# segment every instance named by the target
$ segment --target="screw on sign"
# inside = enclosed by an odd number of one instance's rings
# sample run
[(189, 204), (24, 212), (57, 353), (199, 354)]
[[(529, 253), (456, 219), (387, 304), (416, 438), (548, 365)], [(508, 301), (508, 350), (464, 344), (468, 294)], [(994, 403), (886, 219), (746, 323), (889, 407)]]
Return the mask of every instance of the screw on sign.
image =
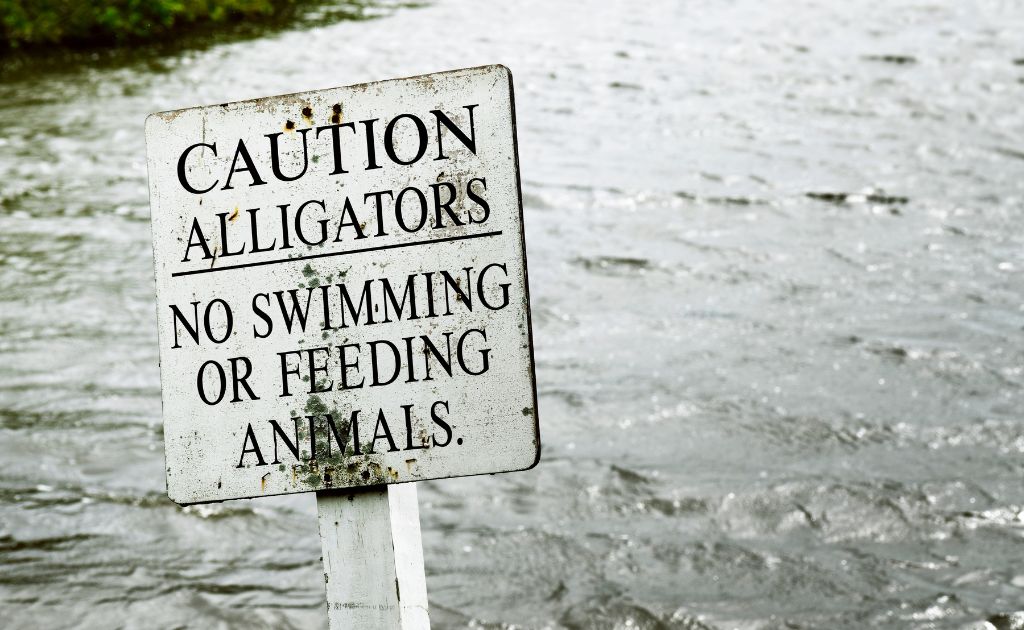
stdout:
[(146, 124), (157, 296), (168, 496), (181, 505), (300, 492), (316, 492), (331, 627), (429, 628), (416, 490), (413, 481), (528, 469), (538, 462), (540, 448), (511, 73), (504, 66), (487, 66), (416, 77), (152, 114)]

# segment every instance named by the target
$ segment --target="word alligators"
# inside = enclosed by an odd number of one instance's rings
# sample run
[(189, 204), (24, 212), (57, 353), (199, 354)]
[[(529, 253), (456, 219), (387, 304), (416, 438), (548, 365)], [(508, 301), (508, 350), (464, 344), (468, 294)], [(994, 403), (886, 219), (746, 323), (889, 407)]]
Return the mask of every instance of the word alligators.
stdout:
[[(297, 245), (316, 247), (351, 240), (355, 241), (369, 238), (479, 224), (486, 222), (490, 214), (490, 206), (483, 196), (487, 183), (484, 177), (468, 179), (461, 190), (449, 181), (433, 182), (424, 187), (408, 186), (397, 191), (389, 189), (365, 193), (353, 203), (351, 196), (340, 199), (311, 199), (298, 204), (283, 203), (272, 209), (248, 208), (242, 214), (238, 211), (216, 213), (216, 227), (204, 229), (198, 216), (193, 218), (182, 261), (222, 259), (241, 255), (293, 249)], [(213, 233), (217, 236), (212, 242), (208, 235)]]

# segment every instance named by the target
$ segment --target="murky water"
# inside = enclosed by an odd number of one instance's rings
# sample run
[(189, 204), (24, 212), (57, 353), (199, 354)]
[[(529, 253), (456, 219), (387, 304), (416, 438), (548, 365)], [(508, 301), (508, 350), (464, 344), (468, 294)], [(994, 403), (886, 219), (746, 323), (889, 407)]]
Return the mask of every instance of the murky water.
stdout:
[(344, 23), (316, 14), (302, 26), (251, 37), (102, 55), (8, 63), (0, 87), (0, 621), (6, 627), (324, 627), (326, 618), (313, 495), (179, 509), (164, 497), (157, 353), (142, 118), (155, 111), (502, 61), (515, 72), (545, 456), (527, 473), (423, 483), (420, 492), (432, 617), (437, 628), (1009, 628), (1024, 605), (1024, 281), (1024, 12), (1017, 2), (650, 1), (642, 3), (448, 2), (384, 11), (377, 20)]

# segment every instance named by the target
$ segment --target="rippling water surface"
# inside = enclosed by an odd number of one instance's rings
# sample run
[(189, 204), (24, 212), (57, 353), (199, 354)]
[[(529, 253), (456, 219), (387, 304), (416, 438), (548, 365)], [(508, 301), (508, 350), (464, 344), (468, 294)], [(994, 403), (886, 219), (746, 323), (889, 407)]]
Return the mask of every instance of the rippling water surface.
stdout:
[(1024, 616), (1024, 307), (1024, 11), (1017, 2), (650, 1), (641, 3), (453, 2), (388, 8), (372, 21), (341, 21), (321, 6), (298, 25), (252, 36), (106, 54), (5, 61), (0, 89), (0, 622), (9, 627), (323, 627), (327, 622), (312, 494), (180, 509), (164, 497), (157, 351), (143, 133), (148, 112), (500, 62), (515, 73), (537, 356), (544, 459), (531, 472), (420, 484), (431, 615), (437, 628), (1011, 628)]

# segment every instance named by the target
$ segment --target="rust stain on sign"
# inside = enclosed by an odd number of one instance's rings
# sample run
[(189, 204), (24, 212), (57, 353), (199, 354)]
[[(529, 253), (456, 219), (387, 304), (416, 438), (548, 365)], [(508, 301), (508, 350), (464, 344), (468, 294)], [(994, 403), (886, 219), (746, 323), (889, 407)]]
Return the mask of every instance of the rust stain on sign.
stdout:
[(535, 465), (540, 451), (511, 74), (502, 66), (487, 67), (156, 114), (146, 120), (159, 317), (168, 493), (179, 504), (519, 470)]

